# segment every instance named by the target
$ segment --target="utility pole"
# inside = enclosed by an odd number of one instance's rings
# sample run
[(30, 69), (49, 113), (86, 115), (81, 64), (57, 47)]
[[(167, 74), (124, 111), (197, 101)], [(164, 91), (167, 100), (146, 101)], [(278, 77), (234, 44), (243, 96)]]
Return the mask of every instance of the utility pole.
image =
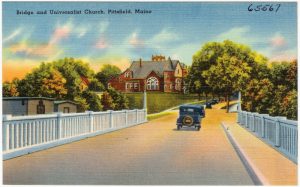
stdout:
[(143, 109), (146, 109), (147, 111), (147, 95), (146, 90), (145, 88), (143, 95)]

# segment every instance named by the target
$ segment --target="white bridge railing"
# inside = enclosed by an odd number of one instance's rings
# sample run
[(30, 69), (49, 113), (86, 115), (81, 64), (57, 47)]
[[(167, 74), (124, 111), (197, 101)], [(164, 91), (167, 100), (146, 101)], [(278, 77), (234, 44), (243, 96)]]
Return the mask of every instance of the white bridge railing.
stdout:
[(288, 120), (284, 117), (272, 117), (266, 114), (251, 113), (251, 112), (242, 111), (238, 113), (238, 123), (242, 126), (246, 127), (250, 131), (258, 137), (265, 141), (267, 143), (274, 147), (285, 155), (293, 161), (297, 163), (298, 151), (298, 134), (297, 121)]
[(3, 158), (6, 159), (51, 147), (85, 138), (127, 127), (143, 123), (147, 121), (147, 116), (145, 108), (140, 110), (128, 110), (116, 111), (96, 112), (88, 111), (84, 113), (75, 113), (65, 114), (61, 113), (55, 114), (38, 115), (30, 116), (19, 116), (3, 115), (3, 124), (2, 128), (3, 136), (2, 135)]

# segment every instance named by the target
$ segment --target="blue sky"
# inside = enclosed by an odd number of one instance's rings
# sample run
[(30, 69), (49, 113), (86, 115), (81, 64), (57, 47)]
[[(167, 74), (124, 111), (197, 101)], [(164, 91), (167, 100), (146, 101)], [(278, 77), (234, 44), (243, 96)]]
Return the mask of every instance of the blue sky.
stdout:
[[(110, 63), (118, 66), (123, 69), (127, 67), (132, 59), (150, 59), (152, 54), (160, 54), (181, 60), (187, 64), (191, 64), (193, 55), (205, 43), (211, 41), (221, 41), (228, 39), (245, 44), (272, 60), (289, 60), (297, 58), (297, 8), (296, 3), (282, 3), (277, 12), (248, 12), (249, 3), (242, 2), (238, 3), (210, 3), (206, 2), (182, 3), (115, 3), (93, 2), (49, 2), (45, 3), (35, 2), (3, 2), (3, 71), (4, 79), (11, 79), (12, 75), (5, 74), (6, 69), (16, 72), (16, 76), (20, 76), (43, 61), (50, 61), (65, 57), (71, 57), (80, 58), (90, 63), (92, 68), (97, 72), (104, 63)], [(152, 14), (104, 15), (88, 15), (84, 14), (78, 15), (49, 15), (21, 15), (16, 15), (16, 10), (29, 10), (35, 12), (39, 10), (83, 10), (88, 9), (92, 10), (123, 9), (144, 9), (151, 10)], [(23, 68), (21, 72), (17, 71)], [(261, 3), (253, 3), (256, 5)]]

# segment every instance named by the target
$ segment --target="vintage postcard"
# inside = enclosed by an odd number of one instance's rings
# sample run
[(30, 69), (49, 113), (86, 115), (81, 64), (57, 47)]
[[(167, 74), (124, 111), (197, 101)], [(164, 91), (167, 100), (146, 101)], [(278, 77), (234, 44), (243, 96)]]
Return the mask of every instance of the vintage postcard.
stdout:
[(293, 185), (298, 186), (298, 122), (297, 60), (298, 56), (297, 1), (283, 2), (278, 1), (268, 2), (202, 2), (129, 2), (47, 1), (3, 1), (2, 6), (2, 130), (3, 185)]

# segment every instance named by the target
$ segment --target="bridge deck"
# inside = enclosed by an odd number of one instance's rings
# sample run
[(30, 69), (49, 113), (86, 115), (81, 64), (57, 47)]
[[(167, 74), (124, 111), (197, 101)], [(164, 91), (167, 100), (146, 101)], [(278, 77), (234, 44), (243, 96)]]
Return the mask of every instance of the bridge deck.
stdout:
[(240, 147), (244, 152), (246, 156), (252, 163), (256, 172), (261, 177), (263, 184), (274, 185), (297, 185), (297, 165), (277, 151), (258, 138), (253, 135), (243, 128), (237, 124), (231, 121), (223, 122), (238, 143)]
[(177, 132), (175, 124), (177, 116), (177, 111), (173, 114), (157, 119), (145, 124), (103, 135), (27, 155), (9, 160), (3, 162), (3, 179), (4, 184), (124, 184), (153, 184), (202, 185), (252, 185), (253, 183), (246, 170), (232, 147), (220, 125), (221, 121), (234, 121), (236, 118), (236, 114), (225, 114), (225, 110), (208, 109), (206, 118), (204, 119), (202, 128), (199, 132), (192, 129), (183, 129)]

